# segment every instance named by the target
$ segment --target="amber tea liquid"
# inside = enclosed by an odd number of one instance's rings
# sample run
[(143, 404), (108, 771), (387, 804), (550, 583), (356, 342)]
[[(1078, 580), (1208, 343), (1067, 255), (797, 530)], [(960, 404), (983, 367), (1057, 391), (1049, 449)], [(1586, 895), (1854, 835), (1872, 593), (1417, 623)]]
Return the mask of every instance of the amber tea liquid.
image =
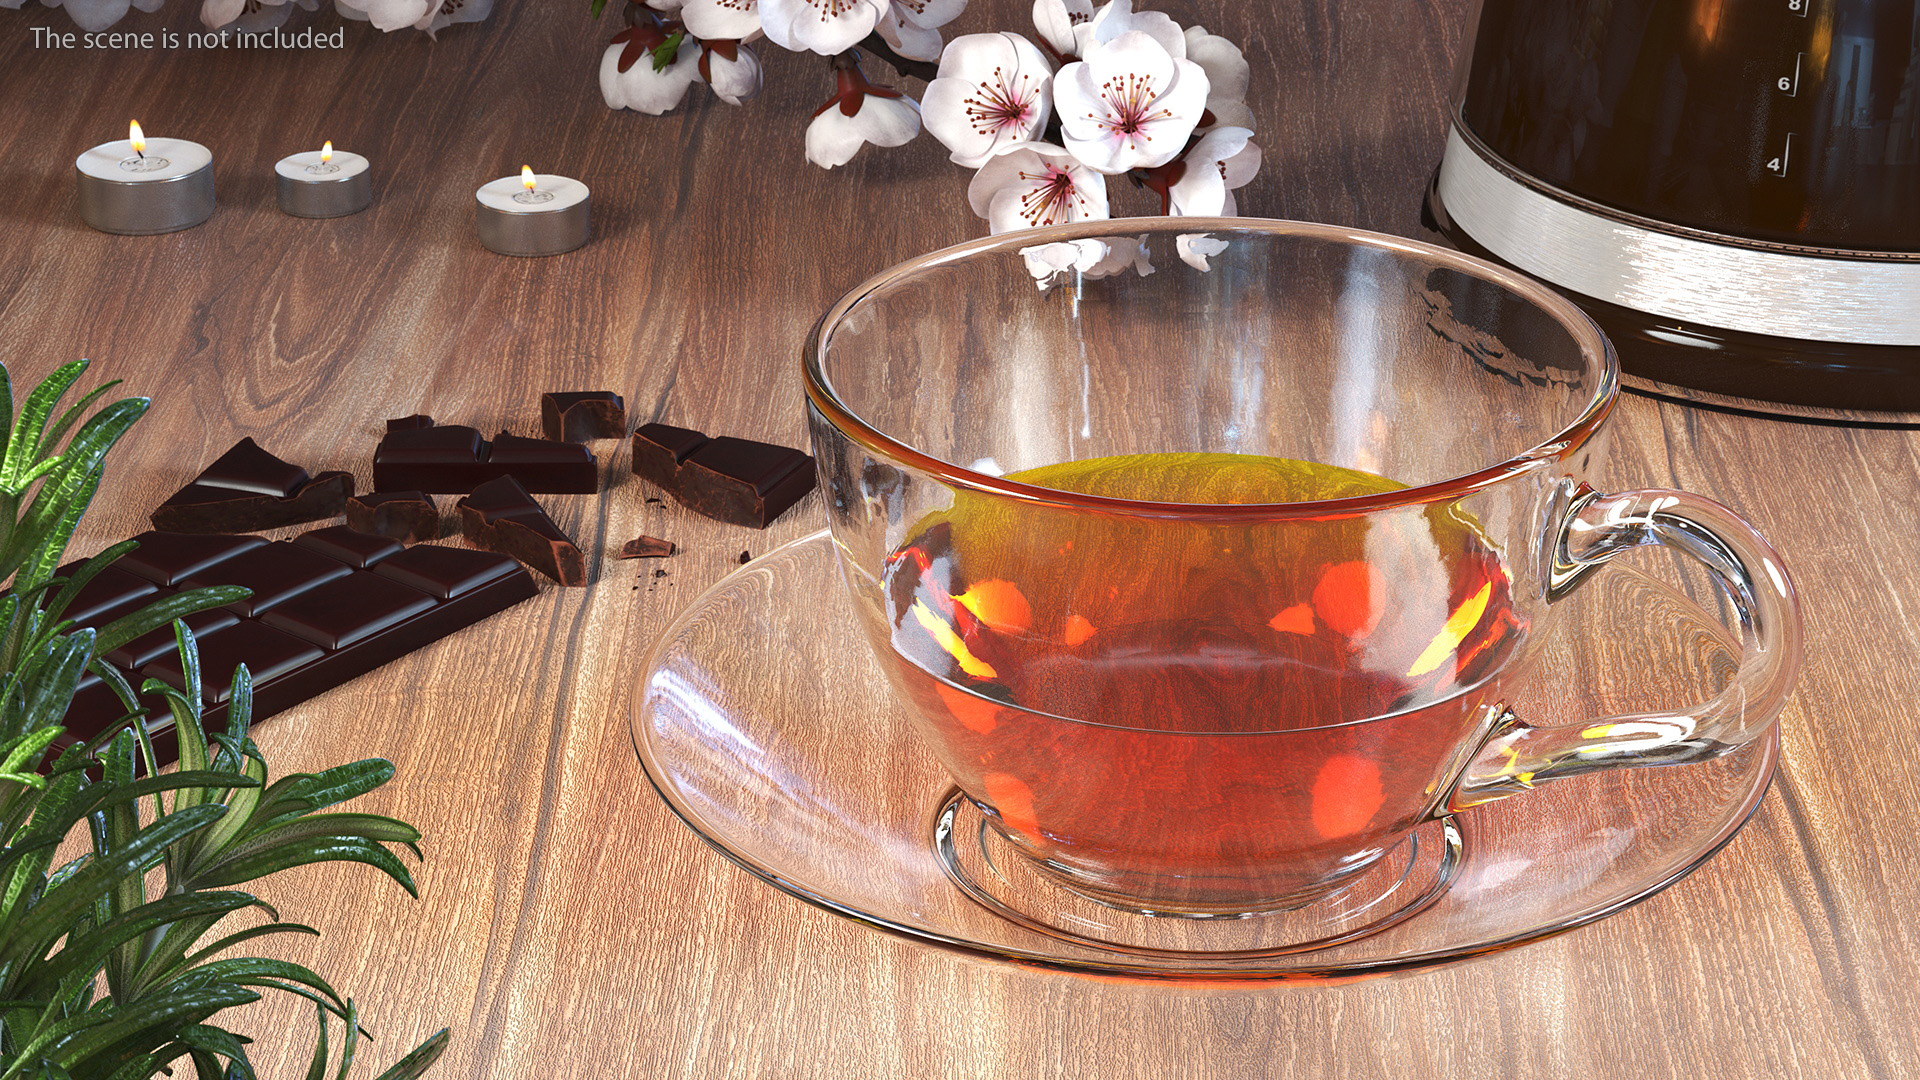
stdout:
[[(966, 791), (993, 808), (1001, 833), (1078, 891), (1171, 912), (1204, 913), (1291, 905), (1338, 887), (1431, 813), (1501, 689), (1497, 676), (1522, 636), (1502, 562), (1470, 518), (1446, 504), (1318, 520), (1224, 525), (1022, 506), (963, 493), (890, 556), (884, 582), (892, 677), (913, 702), (928, 742)], [(1152, 454), (1093, 459), (1015, 473), (1010, 478), (1053, 489), (1161, 503), (1275, 503), (1342, 498), (1402, 489), (1402, 484), (1354, 470), (1278, 458), (1227, 454)]]

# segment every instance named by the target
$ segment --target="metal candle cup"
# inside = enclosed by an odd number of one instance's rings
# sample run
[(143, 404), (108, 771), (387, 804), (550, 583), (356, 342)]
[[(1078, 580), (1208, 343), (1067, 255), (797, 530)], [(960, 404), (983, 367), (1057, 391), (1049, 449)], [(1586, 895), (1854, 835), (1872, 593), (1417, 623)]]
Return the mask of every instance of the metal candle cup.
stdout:
[(482, 186), (476, 193), (476, 227), (482, 244), (496, 253), (515, 256), (545, 256), (574, 250), (588, 241), (590, 231), (588, 186), (566, 177), (523, 171), (523, 176), (502, 178)]
[(369, 163), (365, 156), (343, 151), (332, 151), (330, 142), (327, 150), (298, 153), (281, 159), (275, 166), (278, 200), (281, 210), (289, 215), (310, 218), (329, 218), (355, 214), (367, 208), (371, 201), (371, 181)]
[(211, 152), (201, 144), (177, 138), (142, 139), (138, 149), (134, 139), (110, 142), (93, 147), (75, 159), (80, 213), (86, 223), (99, 231), (124, 235), (151, 235), (181, 230), (203, 223), (214, 211), (215, 199)]

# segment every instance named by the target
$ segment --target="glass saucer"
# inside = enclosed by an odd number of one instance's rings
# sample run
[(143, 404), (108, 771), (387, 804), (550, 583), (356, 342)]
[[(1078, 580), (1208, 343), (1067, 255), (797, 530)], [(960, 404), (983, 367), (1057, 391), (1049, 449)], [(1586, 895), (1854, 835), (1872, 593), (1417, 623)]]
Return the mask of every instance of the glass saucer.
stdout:
[[(766, 882), (813, 905), (901, 937), (969, 955), (1073, 973), (1147, 980), (1326, 981), (1415, 970), (1545, 939), (1615, 913), (1678, 881), (1726, 845), (1757, 807), (1772, 776), (1779, 745), (1777, 728), (1739, 750), (1702, 764), (1597, 772), (1474, 809), (1451, 819), (1446, 844), (1428, 844), (1454, 861), (1446, 881), (1359, 936), (1336, 932), (1303, 948), (1273, 945), (1266, 916), (1226, 920), (1152, 919), (1091, 903), (1053, 903), (1041, 894), (1008, 901), (995, 888), (1018, 888), (976, 844), (979, 830), (957, 823), (951, 782), (916, 740), (857, 626), (828, 535), (823, 531), (779, 547), (730, 575), (695, 601), (662, 635), (639, 679), (629, 710), (633, 742), (651, 781), (674, 812), (717, 850)], [(1730, 679), (1738, 645), (1714, 616), (1672, 587), (1618, 562), (1566, 600), (1565, 621), (1515, 708), (1536, 723), (1563, 723), (1706, 698)], [(956, 879), (950, 867), (962, 856), (977, 868)]]

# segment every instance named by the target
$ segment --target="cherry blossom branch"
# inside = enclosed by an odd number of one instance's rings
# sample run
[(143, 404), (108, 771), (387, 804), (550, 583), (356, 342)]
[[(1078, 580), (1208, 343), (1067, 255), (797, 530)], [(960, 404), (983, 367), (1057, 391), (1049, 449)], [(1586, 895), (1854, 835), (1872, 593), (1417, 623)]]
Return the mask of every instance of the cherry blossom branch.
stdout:
[(917, 78), (924, 82), (930, 82), (937, 77), (939, 68), (936, 62), (914, 59), (902, 56), (887, 43), (876, 30), (855, 46), (888, 63), (900, 76)]

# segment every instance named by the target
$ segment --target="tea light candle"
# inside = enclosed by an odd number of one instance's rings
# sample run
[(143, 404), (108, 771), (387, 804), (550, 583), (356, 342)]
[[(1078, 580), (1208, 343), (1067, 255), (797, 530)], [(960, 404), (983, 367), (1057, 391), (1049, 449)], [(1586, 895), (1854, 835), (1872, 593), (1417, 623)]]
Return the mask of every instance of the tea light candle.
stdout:
[(125, 235), (164, 234), (201, 224), (212, 214), (215, 204), (212, 153), (203, 145), (186, 140), (163, 138), (146, 139), (137, 121), (130, 123), (129, 140), (100, 144), (77, 157), (76, 164), (79, 204), (82, 220), (99, 231)]
[(477, 190), (477, 227), (480, 240), (490, 250), (505, 255), (536, 256), (557, 254), (579, 248), (589, 237), (589, 189), (584, 183), (565, 177), (533, 173), (530, 166), (524, 166), (520, 177), (507, 177), (487, 183)]
[(281, 209), (289, 215), (310, 218), (327, 218), (350, 215), (364, 210), (371, 202), (371, 183), (368, 159), (361, 155), (335, 150), (328, 140), (321, 150), (298, 153), (283, 158), (275, 164), (278, 199)]

